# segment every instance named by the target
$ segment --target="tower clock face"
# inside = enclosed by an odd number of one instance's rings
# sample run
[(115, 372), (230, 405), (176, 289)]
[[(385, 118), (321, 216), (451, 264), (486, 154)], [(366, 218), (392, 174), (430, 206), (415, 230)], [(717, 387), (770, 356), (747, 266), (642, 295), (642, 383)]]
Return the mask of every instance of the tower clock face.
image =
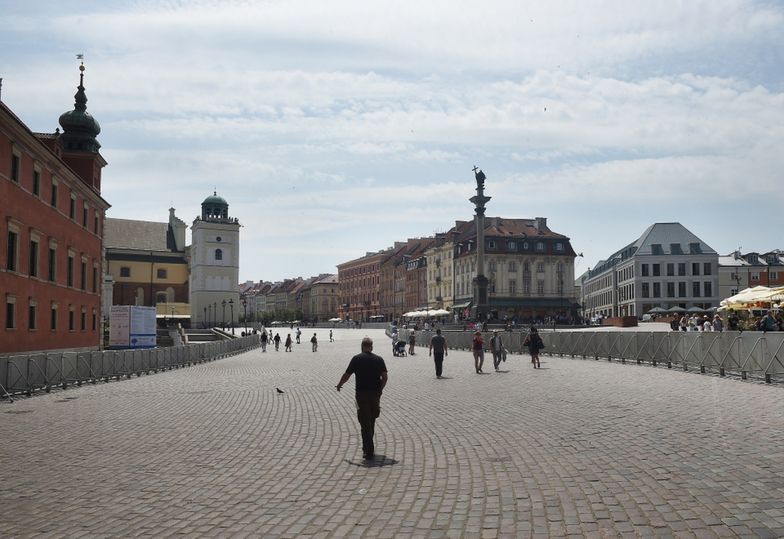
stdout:
[(219, 236), (217, 236), (216, 239), (217, 242), (221, 242), (222, 240), (223, 239)]

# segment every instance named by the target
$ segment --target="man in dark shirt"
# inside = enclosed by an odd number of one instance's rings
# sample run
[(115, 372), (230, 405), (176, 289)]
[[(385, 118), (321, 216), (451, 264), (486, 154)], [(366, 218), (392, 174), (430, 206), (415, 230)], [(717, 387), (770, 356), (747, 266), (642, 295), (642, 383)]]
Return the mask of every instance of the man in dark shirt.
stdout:
[(430, 355), (434, 357), (436, 375), (438, 379), (442, 378), (442, 371), (444, 356), (448, 354), (447, 346), (445, 338), (441, 334), (441, 330), (440, 328), (436, 330), (436, 334), (431, 338), (430, 345)]
[(363, 455), (366, 460), (374, 458), (374, 436), (375, 420), (380, 416), (380, 398), (388, 379), (386, 366), (383, 359), (379, 356), (372, 353), (373, 345), (372, 339), (365, 337), (361, 343), (361, 353), (352, 358), (347, 369), (336, 386), (338, 392), (353, 374), (357, 375), (355, 383), (356, 390), (357, 414), (360, 425), (363, 444)]

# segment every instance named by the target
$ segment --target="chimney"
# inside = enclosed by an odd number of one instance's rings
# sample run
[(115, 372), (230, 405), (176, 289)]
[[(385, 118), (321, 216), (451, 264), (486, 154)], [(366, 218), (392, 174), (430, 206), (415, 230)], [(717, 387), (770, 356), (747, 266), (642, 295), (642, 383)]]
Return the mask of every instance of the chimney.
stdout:
[(547, 218), (543, 217), (535, 217), (535, 218), (534, 226), (538, 231), (543, 232), (548, 229), (547, 228)]

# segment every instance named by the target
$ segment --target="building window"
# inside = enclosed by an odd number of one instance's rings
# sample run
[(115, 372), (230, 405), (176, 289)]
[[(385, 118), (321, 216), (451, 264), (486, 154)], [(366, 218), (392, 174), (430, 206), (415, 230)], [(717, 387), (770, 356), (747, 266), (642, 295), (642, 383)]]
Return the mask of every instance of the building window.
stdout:
[(97, 314), (94, 309), (92, 313), (92, 329), (94, 332), (97, 328)]
[(19, 182), (20, 168), (20, 156), (14, 152), (11, 158), (11, 180), (17, 183)]
[(488, 240), (487, 245), (488, 250), (492, 250), (496, 249), (496, 241), (494, 240)]
[(536, 245), (536, 250), (539, 251), (543, 251), (544, 249), (544, 243), (542, 242), (537, 242)]
[(645, 277), (649, 276), (649, 269), (648, 264), (642, 264), (641, 267), (641, 275)]
[(542, 262), (538, 262), (537, 265), (537, 272), (540, 273), (544, 273), (545, 269), (544, 263)]
[(83, 209), (83, 215), (82, 224), (84, 228), (87, 228), (89, 210), (87, 206), (85, 205)]
[(524, 250), (528, 250), (529, 248), (529, 243), (527, 242), (523, 242), (522, 247)]
[(50, 204), (53, 208), (57, 208), (58, 206), (58, 186), (57, 182), (53, 180), (52, 182), (51, 189), (51, 193)]
[(216, 261), (224, 259), (223, 258), (223, 254), (221, 249), (216, 249), (215, 252), (215, 259)]
[(508, 265), (508, 271), (511, 272), (515, 272), (517, 271), (516, 267), (516, 262), (514, 261), (510, 261)]
[(120, 270), (120, 277), (125, 277), (127, 278), (131, 276), (131, 268), (129, 267), (121, 267)]
[(698, 263), (692, 263), (692, 275), (696, 276), (700, 275), (700, 264)]
[(157, 278), (160, 279), (166, 279), (167, 277), (167, 269), (165, 268), (159, 268), (156, 270)]
[(74, 331), (75, 329), (75, 314), (73, 306), (69, 306), (68, 323), (69, 332), (70, 331)]
[(511, 251), (516, 251), (517, 249), (517, 243), (514, 241), (509, 241), (508, 244), (508, 249)]
[(495, 261), (489, 261), (488, 264), (488, 268), (489, 272), (493, 273), (496, 272), (496, 265)]
[(526, 296), (531, 294), (531, 282), (529, 278), (525, 278), (523, 281), (523, 292)]
[(692, 296), (696, 298), (696, 297), (700, 297), (700, 283), (697, 281), (692, 283), (692, 288), (693, 288), (692, 292)]
[(674, 264), (672, 263), (667, 263), (666, 266), (666, 275), (669, 276), (673, 276), (675, 275), (674, 268)]
[(75, 219), (75, 215), (76, 197), (72, 194), (72, 195), (70, 199), (69, 212), (69, 216), (71, 219)]
[(80, 279), (80, 286), (81, 290), (86, 290), (87, 274), (87, 265), (86, 260), (82, 260), (80, 270), (81, 268)]
[(708, 281), (707, 281), (703, 283), (703, 288), (704, 296), (706, 297), (710, 297), (713, 295), (712, 292), (712, 282)]
[(37, 330), (37, 304), (31, 300), (28, 311), (28, 328), (31, 330)]
[(641, 297), (646, 298), (650, 297), (650, 287), (649, 283), (645, 282), (642, 285)]
[(678, 263), (678, 276), (686, 276), (686, 263)]
[(657, 282), (653, 282), (653, 298), (657, 298), (661, 297), (661, 283)]
[(509, 291), (510, 295), (514, 295), (516, 292), (516, 281), (514, 280), (509, 280)]
[(705, 263), (703, 263), (703, 275), (711, 275), (712, 273), (712, 269), (710, 261)]
[(17, 271), (18, 265), (18, 232), (11, 230), (8, 231), (7, 254), (7, 261), (6, 268), (10, 271)]
[(83, 308), (80, 314), (80, 327), (82, 331), (86, 330), (86, 313), (84, 309)]
[(690, 254), (700, 254), (702, 253), (701, 244), (697, 242), (689, 244)]
[(94, 266), (92, 272), (92, 292), (95, 293), (97, 292), (98, 270), (98, 268)]
[(98, 234), (98, 225), (99, 221), (98, 217), (97, 212), (96, 213), (94, 216), (94, 233), (97, 234)]
[(167, 294), (164, 292), (157, 292), (156, 295), (156, 304), (159, 303), (166, 303), (167, 301)]
[(67, 263), (67, 280), (66, 282), (67, 286), (72, 287), (74, 280), (74, 256), (69, 253)]
[(563, 244), (559, 242), (555, 244), (555, 247), (556, 251), (563, 251)]
[(56, 282), (56, 248), (51, 246), (50, 246), (49, 250), (48, 269), (48, 280), (52, 282)]
[(751, 272), (750, 275), (750, 279), (755, 281), (759, 280), (759, 272)]
[(15, 310), (15, 298), (11, 297), (6, 297), (6, 312), (5, 329), (16, 329)]
[(678, 297), (682, 297), (680, 298), (686, 297), (686, 283), (684, 282), (679, 282), (678, 285)]
[(671, 298), (675, 297), (675, 283), (671, 282), (667, 282), (667, 297)]
[(51, 306), (50, 311), (50, 329), (54, 331), (55, 330), (57, 329), (57, 305), (53, 303)]
[(769, 281), (774, 281), (778, 280), (778, 272), (774, 272), (776, 271), (772, 272), (769, 272)]
[(541, 296), (544, 295), (544, 281), (540, 280), (537, 283), (537, 294)]
[(34, 169), (32, 180), (33, 180), (32, 187), (32, 192), (36, 197), (40, 196), (40, 171)]
[(653, 255), (663, 255), (663, 249), (661, 244), (651, 244), (651, 250)]
[(652, 268), (653, 276), (660, 276), (661, 274), (660, 268), (660, 264), (652, 264)]
[(38, 277), (38, 260), (39, 246), (38, 241), (31, 239), (30, 243), (29, 252), (29, 275), (32, 277)]

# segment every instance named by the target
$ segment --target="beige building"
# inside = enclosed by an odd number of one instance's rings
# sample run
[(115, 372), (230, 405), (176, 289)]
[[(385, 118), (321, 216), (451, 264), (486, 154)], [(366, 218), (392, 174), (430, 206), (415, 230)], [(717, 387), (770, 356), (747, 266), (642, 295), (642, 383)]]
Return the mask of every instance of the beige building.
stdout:
[(454, 245), (447, 234), (436, 234), (435, 245), (424, 253), (427, 259), (427, 305), (429, 309), (444, 309), (451, 310), (453, 303), (453, 257)]
[(307, 300), (308, 313), (305, 315), (312, 320), (324, 321), (337, 316), (339, 296), (338, 277), (335, 273), (317, 280), (310, 285)]

